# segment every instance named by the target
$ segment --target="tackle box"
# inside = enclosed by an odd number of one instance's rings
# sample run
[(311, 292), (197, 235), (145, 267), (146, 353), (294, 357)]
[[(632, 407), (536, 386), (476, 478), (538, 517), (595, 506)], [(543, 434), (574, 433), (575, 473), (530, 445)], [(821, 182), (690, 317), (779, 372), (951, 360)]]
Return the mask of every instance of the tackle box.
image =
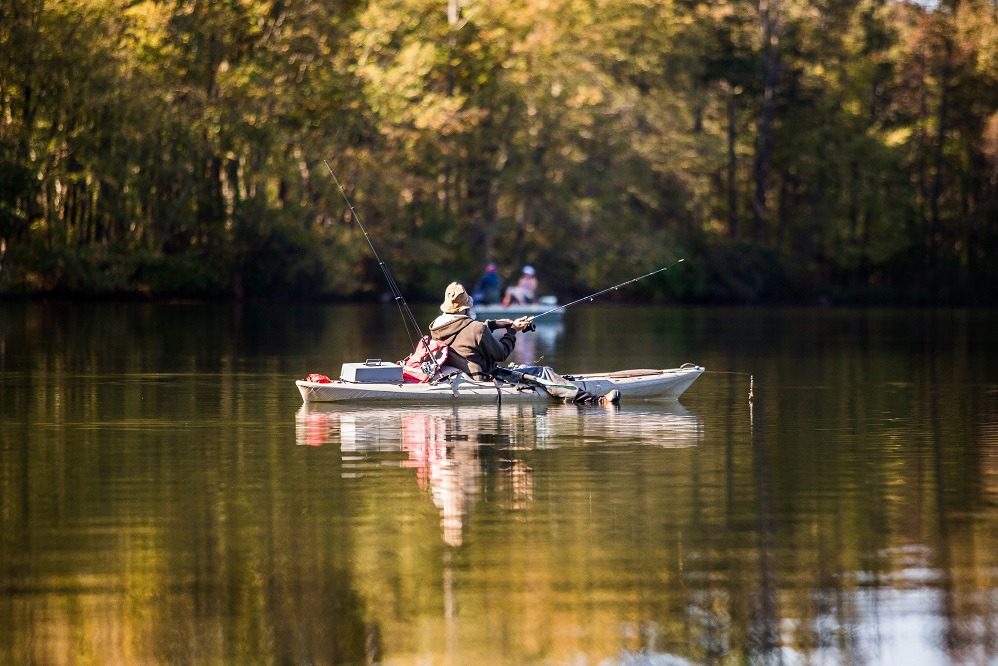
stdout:
[(341, 367), (340, 380), (357, 383), (388, 383), (399, 384), (403, 383), (402, 366), (396, 363), (384, 362), (380, 359), (369, 359), (362, 363), (343, 363)]

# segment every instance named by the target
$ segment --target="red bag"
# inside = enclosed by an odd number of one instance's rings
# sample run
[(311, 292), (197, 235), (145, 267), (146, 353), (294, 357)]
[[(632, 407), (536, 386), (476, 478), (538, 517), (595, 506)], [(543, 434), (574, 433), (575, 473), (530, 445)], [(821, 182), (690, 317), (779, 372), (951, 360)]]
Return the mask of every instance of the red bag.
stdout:
[(399, 363), (403, 366), (403, 380), (407, 383), (427, 383), (439, 377), (441, 368), (445, 365), (450, 347), (441, 341), (431, 339), (427, 336), (423, 336), (417, 345), (415, 351)]
[(327, 376), (320, 374), (316, 373), (312, 373), (305, 376), (305, 381), (315, 383), (319, 383), (324, 384), (333, 382)]

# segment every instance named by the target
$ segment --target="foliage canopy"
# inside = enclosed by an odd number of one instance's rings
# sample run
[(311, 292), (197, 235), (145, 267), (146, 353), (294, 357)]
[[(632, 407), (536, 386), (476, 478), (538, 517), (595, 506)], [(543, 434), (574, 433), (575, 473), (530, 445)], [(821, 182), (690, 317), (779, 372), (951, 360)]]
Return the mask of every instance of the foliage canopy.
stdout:
[(0, 293), (136, 294), (207, 297), (349, 297), (383, 290), (381, 274), (321, 162), (329, 158), (397, 279), (412, 297), (431, 297), (452, 279), (472, 280), (486, 260), (496, 259), (509, 276), (522, 263), (538, 264), (547, 289), (566, 294), (602, 287), (685, 255), (687, 270), (640, 287), (641, 295), (699, 301), (853, 300), (995, 302), (998, 209), (998, 7), (990, 0), (954, 0), (932, 4), (890, 0), (721, 2), (588, 0), (435, 1), (197, 0), (12, 0), (0, 6)]

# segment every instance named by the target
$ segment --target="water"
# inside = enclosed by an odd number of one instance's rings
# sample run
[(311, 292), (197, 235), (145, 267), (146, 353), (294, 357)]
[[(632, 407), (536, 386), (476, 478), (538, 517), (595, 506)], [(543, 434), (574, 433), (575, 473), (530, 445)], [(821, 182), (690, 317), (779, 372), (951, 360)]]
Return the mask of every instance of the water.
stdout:
[(570, 405), (302, 407), (292, 380), (311, 371), (335, 374), (342, 360), (403, 357), (408, 343), (393, 309), (360, 306), (6, 305), (0, 315), (0, 663), (663, 663), (998, 663), (998, 375), (995, 312), (638, 308), (585, 305), (567, 313), (563, 325), (522, 337), (517, 360), (546, 362), (567, 373), (699, 363), (709, 369), (678, 403), (624, 402), (619, 409)]

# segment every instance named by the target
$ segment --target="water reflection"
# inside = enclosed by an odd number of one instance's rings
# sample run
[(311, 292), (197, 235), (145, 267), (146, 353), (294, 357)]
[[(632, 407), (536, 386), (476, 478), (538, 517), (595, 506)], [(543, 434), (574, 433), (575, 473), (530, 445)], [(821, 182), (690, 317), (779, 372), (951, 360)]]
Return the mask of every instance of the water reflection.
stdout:
[(369, 354), (397, 357), (408, 344), (392, 307), (320, 306), (306, 308), (121, 305), (70, 307), (0, 306), (0, 664), (157, 663), (788, 663), (995, 664), (998, 657), (998, 391), (994, 312), (619, 308), (577, 309), (553, 348), (538, 349), (554, 367), (572, 371), (651, 367), (663, 358), (701, 361), (707, 368), (755, 372), (756, 400), (750, 415), (743, 378), (708, 373), (682, 398), (687, 408), (625, 402), (619, 411), (556, 405), (370, 409), (333, 407), (302, 412), (291, 378)]
[(482, 476), (494, 475), (493, 499), (511, 512), (525, 508), (533, 499), (532, 468), (525, 456), (528, 451), (594, 443), (609, 446), (643, 444), (668, 448), (694, 447), (703, 437), (702, 420), (677, 402), (602, 407), (565, 404), (519, 405), (372, 407), (325, 404), (305, 404), (296, 412), (296, 443), (301, 446), (339, 445), (345, 477), (362, 476), (373, 460), (389, 462), (394, 451), (407, 455), (399, 464), (415, 471), (418, 486), (429, 493), (440, 514), (443, 539), (449, 546), (461, 546), (470, 510), (482, 492)]

